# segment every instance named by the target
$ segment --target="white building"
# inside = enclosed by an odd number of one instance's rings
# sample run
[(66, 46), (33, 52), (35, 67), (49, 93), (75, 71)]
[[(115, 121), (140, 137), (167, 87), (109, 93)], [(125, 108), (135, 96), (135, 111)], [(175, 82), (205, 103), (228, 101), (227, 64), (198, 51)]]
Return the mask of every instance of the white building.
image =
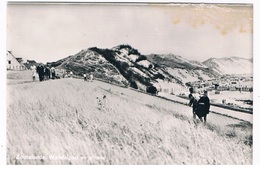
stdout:
[(24, 64), (20, 63), (13, 55), (11, 51), (7, 51), (6, 56), (7, 62), (6, 64), (7, 70), (26, 70), (26, 66), (25, 68)]

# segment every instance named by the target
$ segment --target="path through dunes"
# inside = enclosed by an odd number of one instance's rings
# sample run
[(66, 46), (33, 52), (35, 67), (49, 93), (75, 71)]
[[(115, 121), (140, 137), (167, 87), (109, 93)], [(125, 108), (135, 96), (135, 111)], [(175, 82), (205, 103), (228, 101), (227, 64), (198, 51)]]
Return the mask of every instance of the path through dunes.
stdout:
[[(249, 144), (252, 137), (252, 125), (242, 121), (210, 113), (208, 125), (196, 124), (192, 121), (191, 108), (149, 95), (97, 81), (91, 82), (85, 82), (79, 79), (62, 79), (56, 80), (8, 85), (7, 123), (7, 164), (252, 164), (252, 148)], [(106, 100), (99, 105), (97, 97), (101, 98), (106, 94)]]

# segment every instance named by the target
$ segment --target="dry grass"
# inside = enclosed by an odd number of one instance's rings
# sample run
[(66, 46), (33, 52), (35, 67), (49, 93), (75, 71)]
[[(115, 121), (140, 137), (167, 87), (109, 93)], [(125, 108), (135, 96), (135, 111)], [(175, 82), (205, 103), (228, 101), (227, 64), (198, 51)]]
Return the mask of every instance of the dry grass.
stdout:
[[(33, 72), (29, 70), (19, 71), (13, 71), (9, 70), (11, 71), (7, 71), (7, 83), (8, 85), (17, 84), (28, 83), (33, 82), (32, 73)], [(37, 74), (36, 79), (38, 82), (39, 80), (38, 75)]]
[[(95, 81), (91, 83), (73, 79), (62, 79), (60, 80), (32, 83), (17, 84), (8, 86), (7, 126), (7, 163), (10, 164), (252, 164), (252, 146), (245, 144), (245, 137), (249, 140), (252, 129), (248, 129), (239, 127), (215, 125), (209, 122), (208, 126), (204, 126), (200, 123), (194, 123), (190, 117), (175, 107), (179, 105), (152, 96), (143, 94), (130, 90)], [(16, 159), (17, 155), (26, 156), (45, 156), (45, 159)], [(50, 155), (57, 156), (70, 156), (72, 159), (50, 159)], [(104, 94), (108, 98), (99, 105), (97, 97), (101, 98)], [(71, 156), (75, 156), (73, 160)]]

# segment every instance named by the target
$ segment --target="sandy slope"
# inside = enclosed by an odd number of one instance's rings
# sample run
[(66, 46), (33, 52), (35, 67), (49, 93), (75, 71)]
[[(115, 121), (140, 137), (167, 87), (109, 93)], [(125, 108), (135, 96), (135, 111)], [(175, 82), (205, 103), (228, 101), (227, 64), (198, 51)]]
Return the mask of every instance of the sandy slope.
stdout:
[[(7, 164), (14, 164), (252, 164), (252, 146), (246, 144), (252, 136), (252, 126), (240, 121), (221, 116), (209, 117), (209, 124), (205, 126), (193, 122), (187, 108), (181, 105), (145, 94), (139, 93), (129, 89), (117, 87), (106, 83), (96, 81), (92, 82), (84, 82), (78, 79), (62, 79), (60, 80), (17, 84), (13, 83), (8, 85), (7, 126)], [(100, 106), (97, 97), (101, 98), (106, 94), (106, 100), (101, 100)]]

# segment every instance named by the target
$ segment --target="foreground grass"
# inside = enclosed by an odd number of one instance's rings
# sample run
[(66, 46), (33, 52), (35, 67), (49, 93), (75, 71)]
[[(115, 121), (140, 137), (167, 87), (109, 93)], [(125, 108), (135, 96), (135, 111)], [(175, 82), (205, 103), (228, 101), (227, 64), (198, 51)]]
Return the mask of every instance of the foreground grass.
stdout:
[[(195, 123), (189, 118), (183, 115), (180, 110), (176, 109), (176, 104), (157, 98), (126, 89), (121, 88), (98, 82), (91, 83), (73, 79), (63, 79), (61, 80), (32, 83), (17, 84), (8, 86), (7, 127), (7, 163), (10, 164), (252, 164), (252, 146), (245, 144), (245, 138), (233, 131), (227, 131), (228, 127), (221, 127), (210, 124), (206, 126)], [(22, 156), (43, 156), (43, 159), (30, 159)], [(101, 108), (98, 102), (97, 97), (101, 98), (106, 95), (106, 101), (102, 101)], [(244, 131), (248, 136), (249, 130)], [(229, 132), (232, 136), (228, 136)]]

